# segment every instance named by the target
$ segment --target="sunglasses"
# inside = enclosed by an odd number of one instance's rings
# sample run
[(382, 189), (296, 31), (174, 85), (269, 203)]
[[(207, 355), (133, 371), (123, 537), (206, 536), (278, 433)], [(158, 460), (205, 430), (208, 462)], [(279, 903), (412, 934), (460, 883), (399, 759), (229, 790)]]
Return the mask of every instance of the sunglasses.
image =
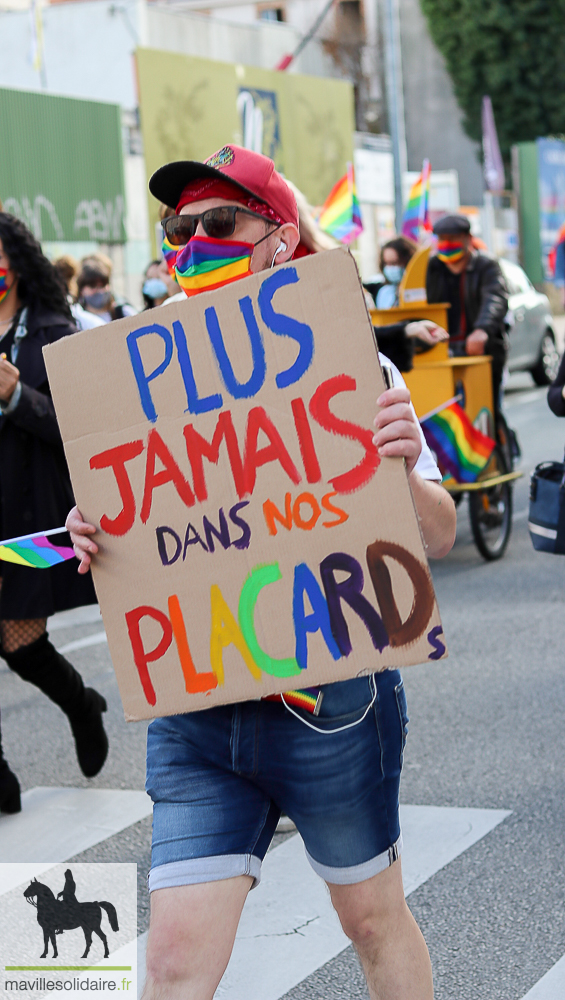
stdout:
[(243, 207), (235, 206), (219, 206), (197, 214), (169, 216), (162, 221), (162, 226), (169, 243), (174, 246), (184, 246), (193, 238), (200, 222), (205, 233), (209, 238), (226, 239), (234, 234), (236, 223), (236, 214), (240, 213), (269, 222), (268, 219)]

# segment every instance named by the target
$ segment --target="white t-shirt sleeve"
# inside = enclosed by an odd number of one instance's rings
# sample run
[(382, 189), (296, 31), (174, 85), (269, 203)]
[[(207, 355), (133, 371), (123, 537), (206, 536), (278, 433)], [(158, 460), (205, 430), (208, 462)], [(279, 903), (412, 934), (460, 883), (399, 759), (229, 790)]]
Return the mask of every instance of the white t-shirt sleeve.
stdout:
[[(425, 440), (421, 427), (420, 428), (420, 433), (422, 444), (422, 450), (414, 468), (423, 479), (441, 482), (442, 475), (432, 454)], [(389, 367), (392, 373), (394, 387), (404, 387), (406, 384), (400, 372), (392, 362), (384, 355), (379, 352), (379, 358), (381, 365), (385, 365)]]

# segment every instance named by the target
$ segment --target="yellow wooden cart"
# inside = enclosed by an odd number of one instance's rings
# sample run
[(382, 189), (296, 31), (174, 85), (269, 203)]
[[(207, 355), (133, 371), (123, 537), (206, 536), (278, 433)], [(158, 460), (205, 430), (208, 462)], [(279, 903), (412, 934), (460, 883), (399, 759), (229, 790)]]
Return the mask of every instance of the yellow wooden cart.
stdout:
[[(469, 511), (473, 538), (481, 555), (488, 560), (500, 559), (507, 547), (512, 527), (512, 482), (521, 476), (521, 472), (513, 470), (513, 458), (505, 421), (495, 428), (492, 392), (491, 356), (449, 357), (448, 342), (443, 342), (430, 349), (414, 355), (414, 368), (404, 375), (419, 420), (439, 411), (447, 402), (456, 399), (474, 425), (497, 441), (491, 460), (475, 483), (461, 484), (448, 477), (443, 483), (458, 503), (464, 493), (469, 493)], [(447, 303), (428, 304), (426, 297), (426, 274), (430, 248), (423, 248), (416, 253), (408, 265), (399, 288), (399, 307), (383, 310), (370, 310), (378, 341), (378, 327), (404, 320), (428, 319), (447, 329)]]

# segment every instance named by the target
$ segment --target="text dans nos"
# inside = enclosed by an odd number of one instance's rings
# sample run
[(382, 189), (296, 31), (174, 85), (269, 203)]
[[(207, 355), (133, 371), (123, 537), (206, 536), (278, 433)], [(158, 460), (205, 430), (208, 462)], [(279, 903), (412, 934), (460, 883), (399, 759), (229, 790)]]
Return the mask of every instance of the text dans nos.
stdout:
[[(251, 537), (251, 528), (241, 515), (242, 509), (248, 506), (249, 500), (231, 506), (227, 517), (222, 507), (218, 510), (217, 524), (207, 515), (202, 516), (202, 528), (189, 521), (182, 535), (170, 526), (160, 525), (155, 530), (159, 556), (163, 566), (174, 565), (180, 558), (184, 562), (190, 549), (195, 546), (209, 553), (234, 547), (239, 550), (248, 549)], [(326, 493), (319, 501), (310, 491), (298, 494), (293, 503), (291, 493), (285, 493), (284, 514), (270, 498), (263, 503), (264, 517), (269, 534), (277, 535), (279, 524), (289, 532), (293, 526), (304, 531), (311, 531), (322, 516), (322, 508), (334, 516), (329, 520), (322, 520), (322, 527), (329, 528), (337, 526), (348, 520), (349, 514), (332, 502), (335, 492)], [(234, 538), (234, 527), (241, 532)]]

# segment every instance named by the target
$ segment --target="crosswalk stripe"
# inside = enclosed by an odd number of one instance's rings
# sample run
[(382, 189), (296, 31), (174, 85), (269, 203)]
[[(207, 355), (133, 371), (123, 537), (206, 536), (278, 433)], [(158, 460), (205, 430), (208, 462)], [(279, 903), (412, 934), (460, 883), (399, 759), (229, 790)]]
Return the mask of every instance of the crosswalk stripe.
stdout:
[[(263, 867), (261, 884), (250, 893), (244, 909), (230, 963), (216, 993), (216, 1000), (277, 1000), (346, 948), (350, 943), (344, 934), (331, 904), (325, 884), (314, 873), (306, 859), (301, 838), (297, 834), (267, 854)], [(401, 817), (404, 843), (403, 868), (406, 895), (414, 891), (437, 872), (483, 837), (509, 815), (508, 811), (420, 806), (401, 806)], [(146, 934), (138, 939), (139, 991), (143, 987)]]
[(48, 631), (52, 632), (57, 630), (74, 628), (85, 625), (96, 624), (102, 625), (102, 619), (98, 605), (85, 606), (63, 612), (59, 612), (48, 619), (47, 626)]
[(63, 654), (71, 652), (71, 651), (107, 642), (107, 637), (105, 632), (101, 632), (84, 638), (70, 642), (61, 647), (57, 647), (59, 652)]
[(22, 794), (22, 812), (16, 815), (1, 815), (0, 820), (0, 857), (3, 862), (61, 862), (97, 844), (151, 814), (153, 804), (145, 792), (133, 790), (37, 787)]
[(8, 892), (27, 881), (30, 881), (43, 873), (53, 867), (52, 862), (4, 863), (0, 861), (0, 895)]
[(565, 996), (565, 956), (563, 956), (535, 985), (525, 996), (522, 1000), (562, 1000)]

